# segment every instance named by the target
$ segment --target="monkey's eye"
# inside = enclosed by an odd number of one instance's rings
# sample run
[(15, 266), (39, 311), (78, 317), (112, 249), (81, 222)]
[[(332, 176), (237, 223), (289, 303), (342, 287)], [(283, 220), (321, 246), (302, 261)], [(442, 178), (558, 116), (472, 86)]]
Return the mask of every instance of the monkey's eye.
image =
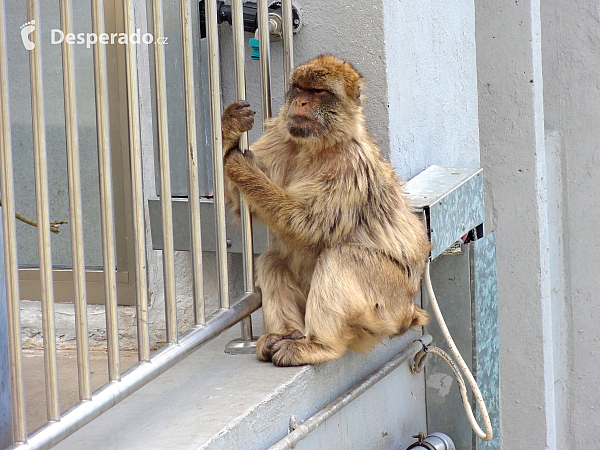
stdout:
[(323, 89), (313, 89), (312, 91), (317, 94), (323, 94), (328, 92), (327, 90)]

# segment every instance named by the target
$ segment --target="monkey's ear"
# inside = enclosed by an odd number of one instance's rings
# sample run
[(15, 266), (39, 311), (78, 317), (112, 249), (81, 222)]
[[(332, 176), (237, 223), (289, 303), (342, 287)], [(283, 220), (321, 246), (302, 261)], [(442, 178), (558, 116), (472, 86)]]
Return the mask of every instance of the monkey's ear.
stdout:
[(356, 102), (358, 106), (362, 106), (363, 100), (363, 93), (364, 85), (361, 80), (357, 80), (353, 85), (350, 91), (352, 96)]

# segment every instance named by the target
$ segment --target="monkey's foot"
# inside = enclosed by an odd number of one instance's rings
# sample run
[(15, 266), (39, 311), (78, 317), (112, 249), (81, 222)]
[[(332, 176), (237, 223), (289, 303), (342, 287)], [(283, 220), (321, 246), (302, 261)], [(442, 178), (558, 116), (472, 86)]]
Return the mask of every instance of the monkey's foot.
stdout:
[(289, 366), (297, 366), (309, 363), (301, 358), (301, 348), (300, 341), (290, 340), (281, 340), (274, 343), (271, 359), (274, 365), (282, 367)]
[(346, 352), (346, 346), (340, 343), (334, 346), (324, 344), (307, 338), (308, 339), (286, 340), (281, 340), (274, 343), (271, 359), (274, 365), (279, 366), (298, 366), (308, 364), (318, 364), (341, 357)]
[(261, 336), (257, 341), (256, 350), (257, 358), (261, 361), (269, 362), (272, 358), (275, 344), (282, 341), (286, 341), (304, 339), (303, 334), (299, 330), (295, 330), (289, 334), (269, 333)]

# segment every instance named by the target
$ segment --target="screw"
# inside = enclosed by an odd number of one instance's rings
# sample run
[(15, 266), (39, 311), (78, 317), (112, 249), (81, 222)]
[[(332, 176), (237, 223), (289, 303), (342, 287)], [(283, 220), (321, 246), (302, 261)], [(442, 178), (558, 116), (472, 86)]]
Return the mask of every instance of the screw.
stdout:
[(294, 21), (293, 21), (295, 25), (298, 25), (300, 23), (299, 20), (300, 19), (294, 19)]

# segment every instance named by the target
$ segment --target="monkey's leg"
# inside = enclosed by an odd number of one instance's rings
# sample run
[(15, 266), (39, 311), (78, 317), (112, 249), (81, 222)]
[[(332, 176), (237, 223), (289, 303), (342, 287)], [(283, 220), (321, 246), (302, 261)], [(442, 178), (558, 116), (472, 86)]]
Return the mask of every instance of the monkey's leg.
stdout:
[(345, 352), (354, 336), (351, 320), (366, 308), (366, 300), (358, 283), (355, 274), (356, 266), (337, 248), (326, 250), (321, 254), (314, 271), (307, 300), (305, 321), (306, 339), (300, 340), (286, 340), (275, 343), (274, 348), (275, 352), (272, 357), (273, 363), (279, 366), (293, 366), (307, 364), (316, 364), (341, 357)]
[(264, 361), (270, 361), (272, 356), (274, 344), (282, 340), (298, 339), (304, 336), (304, 316), (306, 305), (306, 298), (289, 269), (286, 262), (277, 252), (267, 251), (257, 259), (257, 273), (258, 283), (262, 292), (262, 308), (266, 334), (260, 337), (257, 343), (256, 353), (259, 360)]
[(307, 364), (317, 364), (341, 357), (348, 348), (359, 351), (369, 350), (382, 339), (423, 323), (424, 316), (414, 302), (415, 293), (411, 276), (384, 254), (361, 246), (345, 245), (329, 249), (322, 253), (314, 270), (306, 306), (305, 327), (306, 340), (283, 340), (274, 344), (273, 363), (279, 366), (291, 366)]

